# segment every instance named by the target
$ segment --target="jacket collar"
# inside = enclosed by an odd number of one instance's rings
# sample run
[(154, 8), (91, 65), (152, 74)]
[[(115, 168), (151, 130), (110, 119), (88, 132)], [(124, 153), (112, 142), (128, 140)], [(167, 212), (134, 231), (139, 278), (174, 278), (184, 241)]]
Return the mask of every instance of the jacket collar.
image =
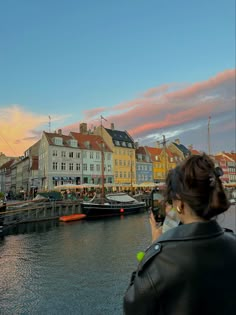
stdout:
[(159, 237), (157, 241), (158, 243), (167, 241), (180, 240), (186, 240), (197, 239), (214, 237), (216, 236), (224, 233), (224, 231), (215, 220), (209, 220), (211, 221), (203, 222), (198, 222), (187, 224), (180, 225), (177, 227), (171, 229), (164, 233)]

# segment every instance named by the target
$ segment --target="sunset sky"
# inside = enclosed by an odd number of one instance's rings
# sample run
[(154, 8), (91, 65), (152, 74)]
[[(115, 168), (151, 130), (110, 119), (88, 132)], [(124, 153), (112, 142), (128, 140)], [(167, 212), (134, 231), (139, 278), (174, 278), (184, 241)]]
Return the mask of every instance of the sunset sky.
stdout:
[(127, 130), (133, 138), (141, 144), (152, 146), (165, 135), (169, 142), (179, 137), (181, 142), (187, 146), (191, 143), (197, 150), (208, 151), (207, 140), (208, 117), (210, 116), (210, 138), (212, 153), (236, 150), (235, 127), (236, 114), (235, 97), (235, 0), (118, 0), (8, 0), (0, 3), (0, 152), (10, 156), (23, 155), (25, 150), (40, 138), (43, 130), (52, 131), (62, 128), (65, 135), (71, 131), (79, 131), (79, 124), (86, 121), (91, 129), (100, 123), (100, 114), (108, 120), (103, 125), (109, 128), (112, 122), (117, 130)]

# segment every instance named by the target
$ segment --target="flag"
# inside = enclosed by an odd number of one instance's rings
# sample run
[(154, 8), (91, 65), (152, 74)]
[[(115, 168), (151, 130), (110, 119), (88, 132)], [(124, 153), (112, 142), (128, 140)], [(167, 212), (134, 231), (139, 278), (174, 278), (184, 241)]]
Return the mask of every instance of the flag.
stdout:
[(100, 118), (101, 116), (101, 119), (105, 120), (106, 121), (107, 121), (101, 114)]

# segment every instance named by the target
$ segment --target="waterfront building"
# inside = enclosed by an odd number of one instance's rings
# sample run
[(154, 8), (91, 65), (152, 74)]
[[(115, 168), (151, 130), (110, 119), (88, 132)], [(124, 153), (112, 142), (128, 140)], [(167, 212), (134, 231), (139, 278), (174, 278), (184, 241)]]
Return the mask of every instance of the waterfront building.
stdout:
[(110, 129), (103, 126), (102, 125), (96, 128), (94, 132), (98, 135), (100, 135), (108, 145), (111, 149), (113, 153), (113, 164), (114, 178), (114, 182), (117, 186), (121, 186), (126, 185), (132, 187), (132, 185), (136, 183), (136, 163), (135, 148), (135, 144), (133, 138), (129, 135), (127, 131), (122, 131), (115, 129), (113, 122)]
[(151, 147), (145, 146), (145, 149), (148, 153), (152, 162), (153, 168), (153, 179), (156, 183), (165, 181), (166, 176), (169, 170), (175, 167), (178, 159), (179, 158), (177, 154), (173, 153), (168, 149), (164, 147), (162, 148), (161, 149), (160, 144), (161, 143), (157, 142), (157, 147)]
[(201, 152), (193, 148), (193, 145), (189, 145), (188, 148), (189, 152), (190, 150), (191, 155), (200, 155), (201, 153)]
[(218, 153), (217, 152), (216, 156), (221, 156), (226, 159), (226, 162), (228, 167), (229, 183), (236, 183), (236, 153), (234, 151), (228, 152), (223, 152), (225, 151)]
[(112, 151), (106, 144), (101, 137), (84, 132), (80, 133), (71, 132), (69, 135), (63, 135), (61, 128), (57, 132), (51, 133), (43, 132), (39, 148), (39, 168), (40, 190), (51, 190), (56, 186), (66, 184), (82, 184), (86, 183), (91, 184), (96, 184), (101, 182), (101, 155), (102, 145), (105, 154), (104, 173), (107, 182), (113, 182), (112, 155)]
[(0, 192), (7, 193), (10, 191), (11, 187), (11, 166), (14, 162), (16, 160), (12, 159), (3, 164), (0, 168)]
[(179, 163), (191, 155), (191, 152), (187, 147), (180, 143), (180, 139), (176, 139), (167, 146), (170, 151), (175, 154), (176, 158), (176, 162), (177, 164)]
[(136, 143), (136, 153), (135, 151), (136, 157), (136, 184), (140, 184), (146, 182), (153, 182), (153, 179), (152, 162), (150, 157), (143, 146), (138, 147), (138, 143)]
[(13, 159), (14, 159), (14, 157), (10, 157), (6, 156), (3, 152), (0, 152), (0, 167), (7, 162)]
[(223, 171), (224, 174), (223, 175), (221, 178), (222, 182), (224, 183), (228, 183), (229, 181), (229, 172), (227, 162), (228, 158), (223, 156), (224, 155), (218, 155), (214, 156), (211, 156), (213, 160), (216, 167), (221, 167)]
[[(82, 133), (71, 132), (70, 134), (73, 138), (77, 140), (78, 144), (82, 151), (82, 163), (81, 161), (82, 169), (82, 179), (83, 177), (82, 183), (97, 184), (102, 184), (102, 164), (104, 168), (104, 184), (108, 183), (110, 184), (114, 183), (113, 166), (113, 156), (112, 151), (101, 137), (97, 135)], [(104, 155), (103, 165), (102, 163), (102, 154)]]

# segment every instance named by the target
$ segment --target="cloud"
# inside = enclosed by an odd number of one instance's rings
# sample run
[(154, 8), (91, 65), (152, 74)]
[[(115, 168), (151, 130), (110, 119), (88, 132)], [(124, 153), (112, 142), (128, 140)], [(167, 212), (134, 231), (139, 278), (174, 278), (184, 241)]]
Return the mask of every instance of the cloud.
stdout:
[[(172, 134), (188, 134), (190, 141), (193, 129), (197, 133), (201, 134), (200, 129), (207, 124), (208, 116), (212, 116), (212, 122), (215, 121), (214, 128), (223, 128), (220, 121), (227, 116), (227, 125), (231, 127), (231, 132), (235, 132), (235, 115), (231, 115), (235, 110), (235, 69), (230, 69), (222, 72), (207, 80), (190, 84), (182, 83), (169, 83), (155, 87), (143, 92), (140, 96), (129, 101), (125, 102), (109, 107), (105, 115), (106, 119), (110, 122), (115, 124), (115, 128), (122, 130), (126, 130), (131, 134), (133, 138), (146, 140), (150, 141), (150, 134), (155, 141), (156, 135), (165, 133)], [(98, 107), (96, 111), (90, 112), (91, 116), (87, 115), (86, 118), (90, 117), (94, 122), (97, 115), (104, 114), (105, 107), (100, 112)], [(88, 118), (88, 123), (92, 122)]]
[[(41, 137), (42, 131), (48, 124), (48, 116), (30, 112), (26, 111), (22, 106), (18, 105), (11, 105), (6, 107), (0, 108), (0, 151), (9, 156), (18, 156), (23, 155), (23, 152), (32, 145)], [(52, 120), (58, 121), (62, 118), (56, 114)]]

